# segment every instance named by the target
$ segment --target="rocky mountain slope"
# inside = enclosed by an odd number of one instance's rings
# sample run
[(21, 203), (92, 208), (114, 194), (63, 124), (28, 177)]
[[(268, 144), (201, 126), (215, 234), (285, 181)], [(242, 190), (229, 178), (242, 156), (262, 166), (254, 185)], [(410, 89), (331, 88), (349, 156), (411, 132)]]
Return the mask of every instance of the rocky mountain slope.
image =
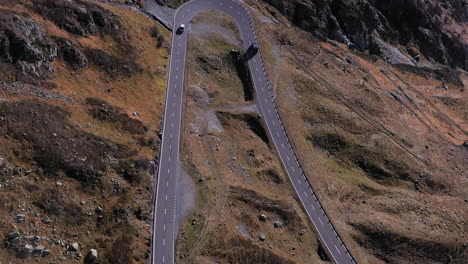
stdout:
[[(272, 15), (280, 20), (286, 18), (289, 22), (323, 40), (331, 39), (346, 44), (351, 50), (365, 51), (382, 57), (389, 63), (403, 63), (413, 65), (434, 67), (433, 63), (468, 70), (468, 3), (464, 0), (430, 1), (418, 0), (402, 0), (393, 1), (381, 0), (247, 0), (246, 3), (267, 3), (263, 7)], [(156, 2), (173, 7), (178, 6), (186, 0), (156, 0)]]
[(131, 11), (84, 1), (48, 0), (31, 1), (1, 1), (0, 2), (0, 234), (0, 263), (145, 263), (150, 235), (151, 182), (150, 173), (153, 169), (159, 142), (157, 135), (164, 97), (169, 34), (150, 19)]
[(468, 14), (468, 6), (465, 0), (447, 1), (432, 1), (414, 0), (410, 1), (362, 0), (322, 0), (318, 1), (306, 0), (265, 0), (265, 2), (274, 7), (299, 28), (310, 32), (320, 39), (332, 39), (345, 44), (352, 49), (361, 51), (368, 50), (372, 54), (386, 56), (388, 61), (393, 59), (384, 52), (392, 46), (399, 47), (410, 55), (411, 62), (406, 59), (394, 59), (411, 64), (418, 63), (421, 55), (438, 63), (468, 70), (468, 40), (467, 36)]

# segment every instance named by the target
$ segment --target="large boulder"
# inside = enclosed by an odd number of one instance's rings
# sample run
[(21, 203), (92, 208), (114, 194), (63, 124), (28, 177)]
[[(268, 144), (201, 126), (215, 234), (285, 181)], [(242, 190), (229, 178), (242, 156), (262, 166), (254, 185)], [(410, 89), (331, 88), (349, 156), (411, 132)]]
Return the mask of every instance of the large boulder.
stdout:
[(97, 263), (98, 259), (98, 253), (96, 249), (90, 249), (90, 251), (88, 252), (84, 261), (85, 264), (92, 264)]

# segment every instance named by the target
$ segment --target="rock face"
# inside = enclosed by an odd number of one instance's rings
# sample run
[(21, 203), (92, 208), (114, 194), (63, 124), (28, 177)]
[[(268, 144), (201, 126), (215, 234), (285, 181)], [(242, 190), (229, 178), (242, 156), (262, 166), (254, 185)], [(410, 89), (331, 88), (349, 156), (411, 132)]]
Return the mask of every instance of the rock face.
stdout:
[(64, 38), (56, 38), (56, 44), (57, 42), (59, 48), (59, 52), (58, 52), (62, 59), (69, 64), (72, 68), (77, 69), (82, 69), (87, 68), (88, 64), (88, 60), (81, 50), (80, 50), (76, 47), (68, 40)]
[(95, 35), (101, 31), (108, 29), (117, 30), (119, 26), (115, 19), (112, 19), (113, 14), (97, 5), (86, 3), (81, 1), (53, 0), (41, 0), (35, 6), (42, 15), (48, 18), (58, 26), (76, 35), (84, 37), (90, 35)]
[(362, 51), (367, 50), (373, 45), (381, 41), (391, 44), (398, 44), (417, 47), (425, 57), (430, 58), (437, 62), (468, 70), (468, 44), (461, 28), (466, 27), (468, 20), (466, 1), (459, 0), (453, 1), (393, 0), (395, 1), (381, 0), (262, 0), (277, 9), (293, 23), (302, 29), (312, 32), (315, 36), (323, 40), (328, 38), (344, 43), (354, 49)]
[(30, 19), (26, 19), (14, 14), (0, 11), (0, 60), (6, 63), (12, 64), (17, 70), (21, 74), (25, 76), (30, 75), (37, 77), (42, 77), (53, 70), (50, 64), (57, 56), (57, 49), (48, 39), (45, 34), (42, 27), (37, 21)]

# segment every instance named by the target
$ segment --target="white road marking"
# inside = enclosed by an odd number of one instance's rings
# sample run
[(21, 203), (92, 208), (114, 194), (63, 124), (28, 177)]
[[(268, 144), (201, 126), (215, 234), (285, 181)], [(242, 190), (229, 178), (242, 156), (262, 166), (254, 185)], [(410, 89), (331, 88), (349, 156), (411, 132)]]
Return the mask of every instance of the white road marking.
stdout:
[(169, 183), (167, 180), (166, 185), (167, 188), (169, 184)]
[(280, 135), (278, 131), (276, 131), (278, 137), (280, 137)]
[(162, 258), (163, 263), (165, 263), (165, 256), (163, 256), (163, 260)]
[(341, 255), (341, 253), (337, 246), (335, 244), (335, 248), (337, 252)]
[(291, 167), (293, 172), (295, 172), (295, 170), (293, 166)]
[(172, 149), (172, 145), (170, 145), (169, 148)]
[(167, 213), (167, 209), (165, 207), (164, 212), (165, 216)]
[(284, 145), (285, 144), (281, 143), (283, 149), (284, 149)]
[(300, 180), (298, 178), (297, 181), (299, 184), (300, 186), (302, 184)]
[(163, 246), (165, 246), (165, 239), (161, 240), (163, 241)]
[(166, 225), (164, 223), (163, 227), (163, 230), (166, 230)]
[(168, 199), (167, 194), (165, 197), (166, 202)]
[(306, 192), (305, 190), (304, 192), (305, 196), (308, 197), (307, 193)]
[(170, 168), (168, 168), (167, 172), (169, 175), (170, 171)]
[(322, 225), (323, 227), (323, 223), (320, 217), (318, 218), (320, 222)]
[(290, 161), (290, 157), (288, 155), (287, 157), (288, 161)]

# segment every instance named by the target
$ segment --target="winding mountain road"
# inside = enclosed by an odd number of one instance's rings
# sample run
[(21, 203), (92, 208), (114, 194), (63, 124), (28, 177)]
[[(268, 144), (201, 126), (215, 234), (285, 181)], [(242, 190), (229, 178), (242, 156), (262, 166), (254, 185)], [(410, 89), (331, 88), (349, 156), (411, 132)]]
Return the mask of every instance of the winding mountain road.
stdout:
[[(257, 42), (252, 18), (248, 9), (241, 4), (232, 0), (193, 0), (181, 6), (175, 13), (173, 24), (176, 29), (182, 24), (186, 25), (185, 33), (173, 30), (172, 44), (163, 129), (157, 185), (157, 191), (154, 211), (153, 231), (151, 255), (151, 264), (174, 263), (175, 252), (175, 243), (178, 229), (177, 212), (177, 197), (179, 181), (179, 161), (184, 81), (187, 42), (189, 31), (189, 23), (195, 15), (203, 11), (212, 10), (217, 10), (225, 12), (237, 22), (242, 37), (244, 50), (252, 50), (251, 45)], [(255, 90), (256, 103), (285, 170), (302, 204), (315, 228), (321, 242), (333, 262), (340, 264), (352, 264), (356, 262), (352, 257), (335, 230), (312, 189), (296, 157), (279, 116), (273, 97), (273, 93), (265, 71), (263, 62), (260, 52), (254, 52), (249, 55), (248, 64)]]

